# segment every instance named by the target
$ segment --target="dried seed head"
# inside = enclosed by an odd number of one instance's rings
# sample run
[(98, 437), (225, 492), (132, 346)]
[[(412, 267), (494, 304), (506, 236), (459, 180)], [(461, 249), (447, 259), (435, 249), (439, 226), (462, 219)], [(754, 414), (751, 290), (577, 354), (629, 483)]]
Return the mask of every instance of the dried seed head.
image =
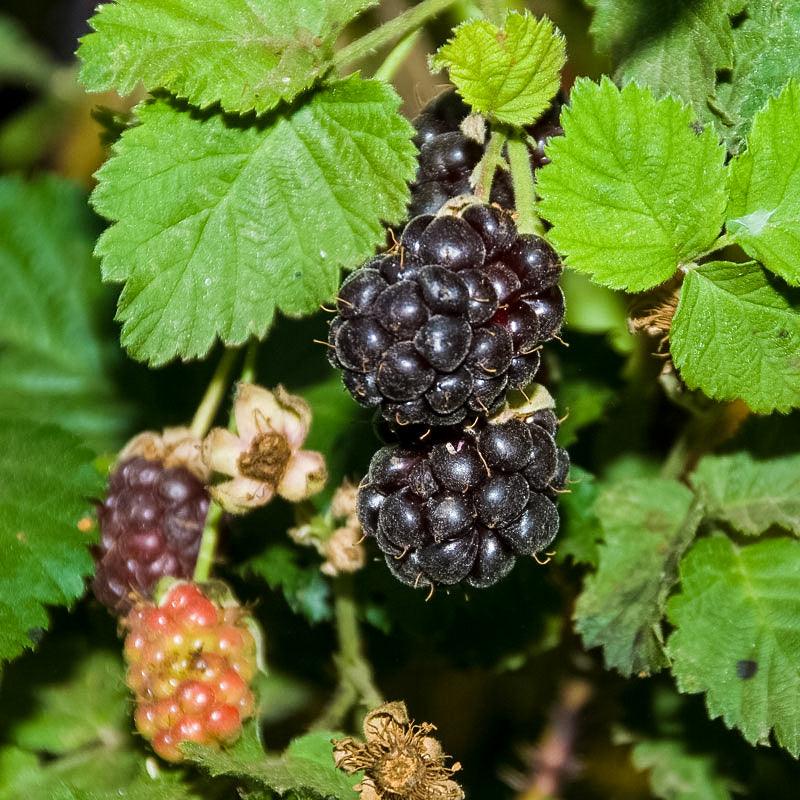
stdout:
[(376, 708), (366, 716), (364, 723), (365, 742), (358, 742), (350, 738), (334, 742), (334, 757), (337, 767), (351, 774), (363, 769), (365, 777), (357, 787), (361, 793), (361, 800), (463, 800), (464, 793), (452, 777), (460, 768), (460, 764), (444, 765), (447, 758), (438, 742), (431, 734), (436, 728), (429, 723), (415, 724), (409, 720), (405, 704), (401, 702), (391, 702)]

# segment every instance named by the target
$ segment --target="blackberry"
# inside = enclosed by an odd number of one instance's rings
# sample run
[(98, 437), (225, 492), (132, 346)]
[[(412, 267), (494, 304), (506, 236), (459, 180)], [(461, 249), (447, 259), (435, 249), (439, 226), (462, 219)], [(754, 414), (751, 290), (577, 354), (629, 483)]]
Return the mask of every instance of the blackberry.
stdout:
[(95, 596), (114, 613), (123, 614), (131, 608), (134, 594), (149, 597), (158, 580), (165, 576), (189, 578), (193, 573), (209, 503), (209, 496), (200, 480), (184, 467), (165, 467), (161, 462), (135, 457), (122, 461), (111, 474), (107, 497), (98, 509), (101, 538), (96, 554), (97, 568), (92, 586)]
[[(452, 90), (442, 94), (425, 107), (413, 123), (416, 129), (415, 142), (420, 149), (418, 174), (411, 188), (411, 200), (409, 206), (409, 216), (435, 213), (451, 198), (472, 192), (469, 181), (471, 174), (483, 155), (484, 146), (461, 132), (461, 124), (471, 111)], [(558, 96), (544, 116), (528, 128), (530, 157), (533, 168), (537, 169), (549, 162), (543, 150), (550, 138), (564, 133), (558, 121), (564, 97)], [(505, 169), (498, 169), (493, 179), (490, 201), (505, 208), (514, 209), (514, 195), (510, 175)]]
[(367, 479), (358, 493), (358, 512), (363, 531), (377, 543), (391, 572), (401, 581), (412, 586), (450, 585), (462, 582), (477, 588), (489, 587), (507, 575), (519, 556), (532, 556), (549, 546), (558, 532), (559, 519), (554, 500), (566, 483), (569, 461), (566, 451), (557, 446), (553, 437), (557, 423), (552, 412), (538, 411), (498, 422), (489, 422), (471, 429), (434, 433), (430, 441), (384, 447), (372, 458)]
[(556, 254), (541, 237), (518, 233), (511, 215), (491, 205), (474, 204), (463, 209), (460, 216), (419, 216), (409, 222), (400, 236), (400, 247), (384, 256), (372, 259), (345, 280), (338, 295), (338, 314), (330, 324), (328, 360), (344, 373), (344, 384), (356, 401), (365, 406), (378, 408), (387, 422), (394, 426), (453, 426), (477, 416), (490, 416), (503, 402), (508, 388), (519, 388), (532, 381), (540, 365), (539, 345), (558, 334), (564, 313), (563, 295), (557, 285), (562, 266)]
[(158, 755), (170, 762), (182, 762), (181, 743), (192, 742), (218, 748), (239, 739), (243, 721), (254, 715), (256, 703), (250, 685), (257, 671), (257, 642), (250, 629), (246, 612), (234, 603), (217, 604), (206, 596), (196, 584), (178, 583), (171, 587), (159, 605), (148, 602), (138, 602), (123, 622), (128, 631), (123, 650), (128, 664), (127, 681), (136, 698), (135, 724), (139, 733), (150, 742)]

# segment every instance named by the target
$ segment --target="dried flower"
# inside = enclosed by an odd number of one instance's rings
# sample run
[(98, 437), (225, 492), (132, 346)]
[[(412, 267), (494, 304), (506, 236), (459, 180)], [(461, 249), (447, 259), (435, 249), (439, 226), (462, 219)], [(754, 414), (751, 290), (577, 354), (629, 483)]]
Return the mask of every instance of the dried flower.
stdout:
[(451, 776), (461, 768), (458, 762), (449, 767), (445, 766), (446, 757), (437, 739), (430, 735), (436, 728), (430, 723), (415, 724), (409, 720), (404, 702), (391, 702), (376, 708), (367, 715), (364, 721), (364, 744), (350, 738), (334, 741), (334, 759), (337, 767), (350, 774), (363, 770), (365, 777), (356, 787), (361, 793), (361, 800), (462, 800), (465, 794)]
[(327, 475), (324, 459), (320, 453), (300, 449), (308, 433), (311, 420), (311, 409), (301, 397), (290, 394), (280, 385), (273, 392), (257, 385), (241, 383), (238, 387), (234, 405), (234, 415), (237, 433), (221, 428), (212, 429), (203, 443), (203, 458), (209, 469), (232, 478), (211, 487), (212, 496), (226, 510), (232, 513), (241, 513), (269, 502), (275, 493), (292, 502), (299, 502), (318, 492), (324, 485)]
[(122, 462), (135, 457), (139, 457), (152, 461), (160, 461), (166, 468), (181, 467), (188, 470), (204, 483), (208, 481), (210, 471), (202, 458), (202, 442), (186, 427), (165, 428), (162, 433), (151, 431), (144, 431), (133, 437), (118, 454), (117, 461)]
[(346, 479), (337, 489), (333, 496), (330, 509), (333, 518), (345, 520), (349, 525), (353, 521), (358, 522), (357, 511), (358, 486)]
[(360, 527), (345, 526), (336, 529), (328, 540), (324, 542), (321, 554), (325, 556), (327, 560), (319, 567), (324, 574), (334, 576), (344, 573), (356, 572), (366, 564), (366, 552), (362, 542), (363, 535)]

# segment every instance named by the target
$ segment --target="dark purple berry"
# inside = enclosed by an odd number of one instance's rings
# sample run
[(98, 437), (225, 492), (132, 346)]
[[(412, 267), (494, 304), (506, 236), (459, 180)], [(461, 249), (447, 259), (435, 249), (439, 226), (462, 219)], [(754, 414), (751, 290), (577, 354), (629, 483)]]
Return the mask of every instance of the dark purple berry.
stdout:
[(414, 588), (426, 588), (431, 586), (431, 581), (425, 577), (420, 561), (418, 550), (411, 550), (406, 556), (400, 557), (390, 554), (385, 554), (385, 561), (391, 573), (400, 581), (405, 584)]
[(504, 393), (508, 385), (508, 375), (504, 375), (494, 378), (487, 378), (475, 377), (473, 383), (473, 391), (469, 403), (470, 408), (474, 411), (479, 413), (482, 412), (487, 416), (494, 411), (496, 406), (502, 399)]
[(467, 312), (470, 296), (468, 288), (461, 276), (446, 268), (438, 266), (425, 266), (418, 271), (417, 280), (424, 299), (429, 309), (434, 313), (463, 315)]
[(370, 536), (374, 536), (377, 530), (379, 512), (386, 498), (375, 486), (367, 486), (359, 489), (357, 505), (357, 511), (360, 523), (365, 534)]
[(561, 275), (562, 265), (555, 251), (540, 237), (530, 234), (521, 234), (504, 257), (504, 263), (513, 270), (520, 280), (522, 294), (538, 294), (556, 285)]
[(504, 328), (494, 325), (490, 325), (476, 330), (472, 338), (472, 342), (467, 359), (468, 363), (482, 375), (491, 378), (501, 375), (508, 369), (514, 354), (511, 336)]
[(476, 204), (468, 207), (462, 214), (462, 218), (472, 226), (481, 237), (486, 249), (486, 260), (493, 260), (509, 248), (517, 238), (516, 226), (511, 215), (507, 212), (492, 206), (484, 204)]
[(533, 438), (530, 431), (523, 421), (512, 419), (502, 423), (485, 426), (478, 435), (478, 448), (486, 463), (491, 467), (507, 472), (513, 472), (521, 470), (531, 459), (533, 455)]
[(408, 338), (413, 336), (416, 331), (428, 319), (428, 309), (422, 297), (419, 286), (415, 281), (407, 280), (402, 280), (385, 289), (379, 297), (374, 305), (373, 313), (387, 331), (396, 337)]
[(477, 516), (485, 525), (491, 528), (508, 523), (520, 515), (527, 504), (530, 496), (530, 489), (528, 483), (522, 475), (518, 473), (507, 475), (500, 473), (496, 473), (482, 484), (473, 494)]
[(516, 559), (512, 551), (492, 532), (484, 529), (480, 536), (477, 556), (471, 572), (466, 578), (467, 583), (476, 588), (488, 588), (507, 576), (514, 566)]
[(432, 138), (421, 147), (419, 155), (419, 167), (421, 175), (427, 180), (452, 180), (468, 174), (482, 157), (483, 149), (479, 143), (466, 137), (461, 132), (448, 132)]
[(419, 354), (412, 342), (400, 342), (387, 349), (377, 368), (377, 383), (383, 395), (391, 400), (400, 401), (412, 400), (421, 396), (433, 383), (436, 377), (436, 373)]
[(431, 544), (419, 550), (419, 563), (427, 577), (435, 583), (446, 585), (456, 584), (465, 578), (471, 571), (475, 562), (478, 550), (478, 535), (476, 531), (460, 538)]
[(472, 334), (470, 324), (465, 320), (442, 315), (435, 315), (430, 318), (418, 331), (414, 339), (414, 345), (417, 351), (429, 365), (438, 371), (448, 373), (458, 368), (467, 356), (472, 342)]
[(403, 488), (386, 498), (380, 509), (378, 520), (378, 530), (386, 538), (400, 548), (419, 547), (425, 543), (425, 531), (423, 525), (423, 511), (419, 499), (413, 494), (409, 488)]
[(524, 299), (523, 302), (530, 306), (538, 318), (541, 340), (548, 340), (559, 333), (564, 316), (565, 304), (563, 292), (559, 287), (555, 286), (540, 295)]
[(348, 371), (343, 374), (343, 383), (355, 400), (361, 405), (365, 407), (375, 407), (381, 404), (383, 396), (378, 386), (375, 372), (364, 373)]
[(437, 542), (457, 536), (473, 525), (474, 513), (465, 494), (439, 494), (430, 499), (426, 505), (426, 517), (429, 531), (433, 539)]
[(477, 325), (483, 324), (492, 318), (498, 309), (498, 299), (494, 286), (488, 277), (481, 270), (473, 269), (459, 272), (458, 276), (466, 285), (469, 293), (468, 316), (470, 323)]
[(506, 525), (498, 528), (498, 533), (518, 556), (527, 556), (540, 552), (550, 545), (557, 535), (559, 527), (559, 517), (556, 507), (553, 502), (542, 494), (532, 493), (528, 504), (523, 512), (517, 519)]
[(337, 358), (345, 368), (359, 372), (368, 372), (374, 370), (378, 365), (385, 351), (391, 346), (392, 340), (390, 335), (378, 321), (370, 317), (363, 317), (355, 319), (347, 320), (335, 331), (335, 345)]
[(534, 380), (541, 364), (541, 358), (540, 351), (536, 350), (529, 354), (514, 356), (507, 372), (509, 384), (512, 388), (520, 388), (525, 386)]
[(454, 372), (445, 374), (438, 377), (431, 388), (426, 392), (425, 397), (431, 409), (438, 414), (447, 415), (452, 413), (463, 406), (471, 396), (473, 390), (474, 380), (472, 375), (467, 369), (462, 367)]
[(485, 469), (474, 447), (466, 442), (453, 443), (449, 442), (435, 446), (430, 455), (430, 462), (434, 475), (440, 484), (445, 488), (455, 492), (463, 492), (470, 488), (479, 484), (486, 476)]
[(432, 214), (420, 214), (413, 217), (404, 228), (400, 238), (400, 244), (404, 251), (414, 257), (418, 256), (420, 248), (420, 238), (427, 227), (434, 218)]
[(420, 239), (420, 257), (428, 264), (438, 264), (456, 270), (482, 265), (485, 255), (485, 249), (482, 240), (469, 224), (455, 217), (443, 216), (435, 219), (428, 225)]
[(368, 475), (369, 483), (375, 486), (385, 493), (390, 492), (406, 484), (412, 469), (422, 458), (421, 454), (412, 449), (400, 448), (382, 448), (373, 457), (370, 463)]
[(533, 489), (542, 489), (550, 485), (554, 477), (558, 464), (558, 456), (556, 444), (552, 436), (543, 428), (532, 423), (528, 428), (531, 434), (534, 453), (533, 457), (524, 469), (524, 475)]
[(337, 306), (340, 316), (347, 319), (370, 314), (373, 305), (382, 292), (387, 287), (387, 283), (376, 269), (368, 269), (362, 268), (351, 274), (341, 285), (337, 299)]
[(509, 307), (501, 308), (492, 319), (493, 323), (499, 325), (507, 330), (511, 336), (515, 352), (524, 355), (537, 347), (540, 340), (540, 334), (538, 318), (531, 308), (522, 302), (517, 302)]
[(136, 594), (148, 597), (161, 577), (190, 578), (194, 569), (209, 503), (209, 498), (203, 483), (187, 469), (180, 467), (166, 468), (161, 462), (135, 457), (120, 463), (110, 476), (108, 496), (98, 508), (101, 537), (96, 551), (97, 569), (92, 585), (95, 596), (115, 614), (124, 614), (129, 610)]

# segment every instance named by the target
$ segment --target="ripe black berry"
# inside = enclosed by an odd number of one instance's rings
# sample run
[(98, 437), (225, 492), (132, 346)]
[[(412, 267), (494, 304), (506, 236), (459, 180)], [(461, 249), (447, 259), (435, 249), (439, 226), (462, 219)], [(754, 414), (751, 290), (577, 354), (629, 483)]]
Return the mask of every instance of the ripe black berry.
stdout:
[[(359, 404), (379, 408), (386, 422), (411, 434), (410, 426), (437, 427), (460, 424), (469, 416), (487, 417), (501, 406), (507, 389), (521, 387), (533, 380), (539, 365), (539, 345), (559, 330), (563, 313), (563, 296), (552, 282), (561, 268), (552, 250), (536, 236), (518, 235), (511, 215), (497, 208), (478, 204), (466, 206), (461, 216), (418, 217), (410, 221), (400, 236), (400, 246), (388, 255), (372, 259), (345, 281), (338, 299), (338, 315), (330, 324), (328, 360), (344, 372), (344, 384)], [(534, 286), (547, 287), (538, 295)]]
[(209, 497), (201, 481), (186, 469), (179, 467), (166, 468), (159, 462), (137, 457), (120, 463), (110, 477), (107, 497), (98, 508), (101, 538), (96, 554), (97, 568), (92, 587), (96, 598), (115, 613), (122, 614), (132, 607), (134, 594), (149, 597), (158, 580), (165, 576), (189, 578), (193, 573), (209, 503)]
[[(429, 104), (413, 122), (417, 132), (414, 141), (420, 149), (419, 166), (415, 182), (411, 187), (410, 216), (436, 213), (445, 202), (459, 195), (471, 193), (469, 178), (484, 152), (484, 145), (464, 134), (460, 127), (470, 111), (454, 91), (442, 94)], [(564, 98), (558, 97), (541, 119), (527, 129), (531, 164), (535, 170), (549, 162), (543, 149), (551, 137), (563, 134), (558, 120)], [(514, 206), (514, 195), (510, 175), (507, 170), (499, 168), (493, 178), (490, 201), (511, 210)], [(488, 141), (491, 131), (487, 130), (484, 141)]]
[[(366, 483), (359, 493), (359, 518), (366, 536), (374, 538), (394, 576), (411, 586), (450, 585), (461, 582), (479, 588), (490, 586), (508, 573), (519, 556), (531, 556), (546, 549), (557, 535), (559, 521), (554, 499), (565, 482), (569, 464), (567, 453), (556, 446), (549, 428), (552, 420), (548, 413), (536, 412), (503, 421), (478, 425), (473, 429), (435, 432), (430, 438), (414, 445), (383, 447), (373, 458)], [(537, 424), (537, 415), (548, 427)]]

